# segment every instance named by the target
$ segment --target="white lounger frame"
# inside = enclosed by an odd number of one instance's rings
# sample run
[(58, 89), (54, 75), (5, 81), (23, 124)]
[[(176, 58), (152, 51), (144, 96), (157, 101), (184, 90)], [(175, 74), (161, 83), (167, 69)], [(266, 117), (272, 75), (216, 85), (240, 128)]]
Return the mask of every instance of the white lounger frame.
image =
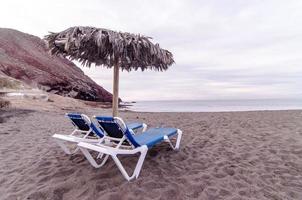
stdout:
[[(98, 143), (101, 141), (101, 138), (94, 138), (96, 139), (87, 138), (91, 132), (92, 131), (91, 127), (88, 131), (79, 130), (78, 127), (76, 127), (71, 134), (67, 135), (59, 134), (55, 134), (52, 136), (55, 140), (56, 142), (66, 154), (73, 154), (75, 153), (80, 149), (76, 146), (73, 150), (66, 145), (65, 142), (75, 143), (78, 144), (79, 142)], [(91, 123), (91, 121), (87, 115), (81, 114), (81, 115), (87, 123)], [(77, 134), (79, 133), (83, 134), (81, 135)]]
[[(83, 142), (79, 142), (78, 146), (84, 155), (93, 167), (98, 168), (102, 167), (107, 161), (109, 156), (111, 156), (113, 160), (116, 164), (119, 169), (126, 180), (129, 181), (133, 179), (137, 179), (141, 170), (144, 160), (148, 150), (148, 146), (144, 145), (136, 148), (131, 145), (132, 149), (121, 149), (121, 144), (127, 139), (125, 135), (120, 141), (116, 147), (111, 147), (105, 144), (98, 143), (94, 144)], [(120, 161), (117, 156), (120, 155), (131, 155), (140, 153), (140, 155), (137, 163), (133, 173), (131, 176), (128, 174)], [(164, 141), (168, 142), (173, 150), (178, 150), (180, 146), (180, 143), (182, 135), (182, 131), (177, 128), (177, 140), (175, 146), (173, 145), (168, 136), (164, 136)], [(97, 159), (103, 159), (99, 165), (88, 150), (95, 151), (99, 153)], [(121, 118), (115, 117), (115, 119), (120, 122), (120, 123), (125, 129), (127, 127)], [(107, 155), (104, 158), (103, 155)]]
[[(59, 134), (55, 134), (52, 136), (55, 140), (56, 142), (66, 154), (70, 155), (75, 153), (80, 149), (77, 145), (76, 148), (69, 148), (66, 144), (66, 142), (72, 143), (76, 143), (77, 144), (81, 142), (94, 143), (100, 143), (105, 142), (108, 146), (112, 141), (116, 141), (120, 143), (116, 147), (125, 146), (121, 144), (125, 141), (125, 138), (114, 138), (104, 135), (103, 139), (98, 137), (96, 138), (87, 138), (91, 132), (92, 130), (91, 128), (87, 131), (80, 130), (76, 127), (71, 134), (67, 135)], [(92, 123), (90, 119), (87, 115), (84, 114), (80, 114), (83, 118), (88, 124)], [(142, 125), (142, 132), (144, 132), (147, 128), (147, 126), (144, 122)], [(98, 158), (102, 157), (101, 153), (100, 155), (99, 153)], [(81, 132), (81, 135), (77, 134)]]
[[(115, 148), (107, 146), (100, 144), (96, 144), (98, 145), (82, 142), (81, 141), (78, 145), (80, 149), (90, 163), (90, 164), (96, 168), (102, 167), (106, 162), (107, 160), (110, 155), (118, 167), (125, 179), (129, 181), (135, 178), (138, 178), (140, 172), (148, 149), (146, 145), (133, 149), (130, 150), (124, 149)], [(130, 177), (129, 174), (128, 174), (120, 161), (117, 156), (120, 155), (132, 155), (138, 153), (140, 153), (140, 155), (137, 163), (133, 173)], [(104, 155), (106, 155), (101, 163), (102, 164), (97, 164), (96, 160), (94, 159), (88, 150), (88, 149), (91, 150), (95, 151)]]
[(54, 134), (52, 137), (54, 138), (56, 142), (66, 154), (70, 155), (76, 153), (79, 149), (78, 147), (74, 148), (75, 149), (69, 148), (66, 144), (66, 142), (75, 143), (83, 142), (92, 143), (99, 143), (101, 139), (88, 139), (86, 135), (83, 137), (82, 138), (77, 136), (69, 135)]

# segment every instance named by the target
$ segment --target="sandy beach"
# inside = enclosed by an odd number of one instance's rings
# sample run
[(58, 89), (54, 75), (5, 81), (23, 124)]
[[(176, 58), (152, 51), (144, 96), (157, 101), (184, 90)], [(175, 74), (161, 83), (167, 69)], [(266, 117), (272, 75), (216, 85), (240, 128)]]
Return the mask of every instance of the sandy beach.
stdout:
[[(243, 112), (199, 113), (147, 113), (121, 112), (120, 114), (127, 122), (136, 121), (146, 122), (149, 127), (160, 126), (170, 126), (182, 129), (183, 135), (180, 152), (172, 151), (167, 144), (161, 144), (149, 151), (138, 179), (130, 182), (126, 182), (111, 159), (102, 169), (96, 169), (91, 166), (80, 152), (72, 156), (65, 155), (51, 137), (54, 133), (69, 134), (72, 130), (72, 124), (64, 117), (64, 113), (75, 110), (90, 115), (110, 115), (110, 110), (88, 107), (72, 107), (56, 109), (45, 106), (41, 107), (37, 106), (33, 109), (25, 108), (30, 104), (24, 104), (24, 109), (19, 106), (0, 112), (0, 199), (88, 199), (233, 199), (302, 199), (302, 116), (301, 111), (265, 111)], [(126, 166), (133, 167), (136, 157), (125, 157), (121, 160)]]
[(302, 0), (285, 1), (279, 0), (257, 1), (178, 1), (98, 1), (94, 0), (76, 1), (72, 0), (56, 1), (24, 1), (10, 0), (1, 2), (0, 53), (0, 200), (302, 200), (302, 55)]

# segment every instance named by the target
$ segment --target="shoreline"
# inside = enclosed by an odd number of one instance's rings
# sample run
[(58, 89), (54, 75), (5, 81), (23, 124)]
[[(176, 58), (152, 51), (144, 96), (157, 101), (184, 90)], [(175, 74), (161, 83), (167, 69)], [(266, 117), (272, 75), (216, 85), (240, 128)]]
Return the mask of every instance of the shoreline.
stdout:
[[(214, 104), (209, 107), (203, 104), (190, 108), (189, 102), (201, 102), (196, 100), (188, 101), (180, 101), (185, 103), (181, 104), (177, 104), (164, 109), (165, 104), (156, 106), (147, 104), (142, 107), (136, 106), (141, 103), (139, 101), (131, 102), (127, 101), (120, 104), (119, 108), (120, 112), (142, 112), (147, 113), (151, 112), (158, 113), (207, 113), (212, 112), (216, 113), (225, 112), (252, 112), (263, 111), (298, 110), (302, 110), (302, 103), (296, 99), (294, 100), (297, 101), (301, 104), (294, 106), (275, 106), (270, 105), (262, 106), (249, 106), (248, 104), (236, 106), (225, 105), (221, 105), (217, 106)], [(47, 97), (40, 98), (40, 96), (33, 98), (29, 95), (22, 98), (21, 97), (7, 96), (1, 97), (8, 100), (11, 102), (11, 107), (16, 108), (26, 109), (45, 110), (74, 110), (101, 109), (106, 109), (110, 110), (112, 105), (107, 102), (99, 102), (87, 101), (65, 97), (49, 93), (42, 93)], [(178, 101), (153, 101), (156, 102), (180, 102)], [(220, 102), (224, 102), (225, 101), (217, 100)], [(213, 101), (206, 101), (211, 103)], [(152, 100), (147, 102), (153, 102)], [(147, 105), (148, 109), (145, 109)], [(149, 109), (153, 111), (149, 111)]]
[(257, 100), (228, 100), (224, 101), (220, 100), (190, 100), (183, 101), (179, 100), (173, 101), (150, 101), (138, 102), (131, 107), (130, 109), (134, 111), (141, 112), (147, 112), (151, 111), (162, 112), (224, 112), (247, 111), (252, 111), (275, 110), (302, 110), (302, 99), (275, 99), (265, 100), (261, 99)]
[(183, 111), (185, 112), (173, 111), (168, 112), (162, 111), (153, 111), (155, 112), (142, 111), (126, 110), (127, 111), (121, 110), (118, 112), (125, 112), (142, 113), (164, 113), (175, 114), (186, 113), (184, 114), (193, 113), (231, 113), (252, 112), (263, 112), (280, 111), (300, 111), (302, 115), (302, 109), (281, 109), (279, 110), (251, 110), (235, 111), (201, 111), (191, 112)]

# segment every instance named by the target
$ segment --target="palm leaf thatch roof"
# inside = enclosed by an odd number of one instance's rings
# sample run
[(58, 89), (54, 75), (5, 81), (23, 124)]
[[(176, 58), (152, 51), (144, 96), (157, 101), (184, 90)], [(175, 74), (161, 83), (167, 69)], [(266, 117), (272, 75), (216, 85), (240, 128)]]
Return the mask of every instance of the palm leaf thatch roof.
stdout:
[(174, 63), (172, 52), (160, 48), (159, 44), (154, 44), (150, 41), (150, 37), (129, 33), (117, 32), (105, 29), (92, 27), (80, 27), (72, 27), (58, 33), (51, 33), (45, 36), (44, 38), (48, 44), (51, 54), (58, 54), (80, 62), (84, 65), (89, 66), (92, 64), (99, 65), (103, 65), (110, 68), (117, 64), (124, 70), (131, 71), (132, 69), (137, 70), (153, 69), (161, 71), (165, 70)]

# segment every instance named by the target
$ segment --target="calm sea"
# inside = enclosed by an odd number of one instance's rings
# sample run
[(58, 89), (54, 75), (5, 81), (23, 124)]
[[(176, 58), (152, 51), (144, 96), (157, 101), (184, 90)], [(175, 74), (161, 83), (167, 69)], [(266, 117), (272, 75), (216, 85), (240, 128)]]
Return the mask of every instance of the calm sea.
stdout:
[(134, 111), (157, 112), (209, 112), (232, 111), (245, 111), (268, 110), (289, 110), (302, 109), (302, 99), (269, 99), (263, 100), (196, 100), (158, 101), (139, 101), (135, 103), (129, 108)]

